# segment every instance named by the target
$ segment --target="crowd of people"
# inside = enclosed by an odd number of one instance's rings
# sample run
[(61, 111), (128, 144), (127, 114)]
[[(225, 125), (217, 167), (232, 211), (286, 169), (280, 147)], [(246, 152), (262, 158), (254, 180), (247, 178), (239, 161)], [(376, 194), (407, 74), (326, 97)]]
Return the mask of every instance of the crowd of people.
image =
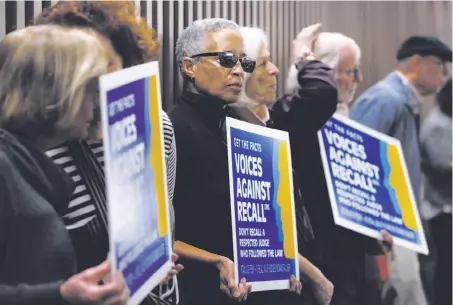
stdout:
[[(367, 256), (388, 255), (391, 272), (390, 283), (396, 293), (389, 304), (410, 305), (427, 304), (420, 278), (417, 253), (393, 245), (392, 235), (383, 230), (379, 241), (335, 225), (322, 164), (317, 133), (335, 111), (401, 141), (413, 188), (423, 216), (431, 227), (437, 251), (434, 305), (451, 305), (451, 226), (452, 164), (451, 79), (447, 81), (447, 64), (452, 61), (452, 50), (434, 36), (412, 36), (402, 43), (396, 54), (398, 65), (389, 75), (355, 98), (356, 86), (362, 81), (360, 48), (352, 38), (340, 33), (321, 32), (321, 23), (303, 28), (291, 45), (292, 63), (287, 78), (284, 96), (276, 97), (279, 68), (272, 62), (267, 34), (258, 27), (242, 27), (230, 20), (213, 18), (195, 21), (182, 31), (176, 42), (175, 60), (184, 83), (182, 92), (167, 115), (163, 110), (162, 116), (173, 244), (173, 269), (141, 304), (166, 304), (176, 302), (176, 293), (181, 305), (224, 305), (232, 304), (275, 305), (372, 305), (365, 269)], [(98, 76), (158, 59), (159, 39), (145, 21), (137, 17), (133, 1), (62, 1), (42, 12), (31, 26), (10, 33), (0, 43), (0, 305), (127, 304), (129, 292), (121, 272), (110, 278), (108, 222), (98, 84)], [(302, 279), (288, 278), (290, 289), (251, 293), (252, 288), (245, 277), (236, 284), (234, 272), (228, 165), (225, 125), (226, 116), (254, 124), (288, 132), (291, 143), (299, 269)], [(438, 93), (438, 102), (421, 127), (419, 110), (423, 95)], [(422, 195), (422, 177), (427, 181)], [(380, 282), (372, 286), (380, 292)]]

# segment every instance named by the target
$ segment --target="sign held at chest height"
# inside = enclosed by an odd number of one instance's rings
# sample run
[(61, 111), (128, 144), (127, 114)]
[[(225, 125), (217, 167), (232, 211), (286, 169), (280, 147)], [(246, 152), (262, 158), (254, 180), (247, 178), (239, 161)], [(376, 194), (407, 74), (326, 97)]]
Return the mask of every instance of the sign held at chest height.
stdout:
[(287, 133), (239, 121), (228, 117), (226, 121), (229, 165), (232, 223), (236, 282), (245, 277), (247, 282), (252, 284), (253, 291), (288, 289), (291, 275), (299, 279), (297, 246), (292, 177), (292, 169), (289, 146), (289, 138)]

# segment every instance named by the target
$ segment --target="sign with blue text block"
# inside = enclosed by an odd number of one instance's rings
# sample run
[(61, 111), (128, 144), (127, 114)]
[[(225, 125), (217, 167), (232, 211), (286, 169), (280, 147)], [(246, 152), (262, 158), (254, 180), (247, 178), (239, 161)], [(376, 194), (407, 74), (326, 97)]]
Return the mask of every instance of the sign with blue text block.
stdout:
[(152, 62), (100, 76), (100, 92), (102, 116), (105, 165), (109, 222), (110, 250), (113, 272), (121, 269), (130, 292), (129, 305), (138, 305), (165, 276), (172, 266), (171, 257), (172, 246), (168, 204), (166, 172), (161, 114), (161, 105), (158, 62)]
[(244, 277), (251, 286), (253, 291), (288, 289), (291, 275), (299, 279), (298, 256), (293, 190), (292, 169), (289, 138), (286, 132), (271, 129), (233, 119), (227, 117), (226, 121), (228, 150), (233, 241), (236, 282)]
[(322, 160), (330, 197), (335, 223), (341, 226), (371, 237), (380, 238), (380, 230), (386, 230), (391, 234), (396, 244), (423, 254), (429, 253), (424, 232), (415, 200), (400, 142), (396, 139), (375, 131), (340, 114), (335, 114), (318, 133)]

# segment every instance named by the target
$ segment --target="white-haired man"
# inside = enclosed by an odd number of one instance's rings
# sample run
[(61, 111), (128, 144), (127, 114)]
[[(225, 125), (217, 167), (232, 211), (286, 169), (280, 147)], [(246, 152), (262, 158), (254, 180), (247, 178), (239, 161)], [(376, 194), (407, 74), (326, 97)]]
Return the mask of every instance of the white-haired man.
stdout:
[[(300, 154), (293, 158), (293, 162), (300, 165), (304, 174), (300, 176), (300, 185), (306, 200), (308, 213), (312, 223), (315, 236), (321, 255), (319, 268), (331, 280), (335, 287), (335, 292), (332, 299), (331, 305), (360, 305), (365, 304), (367, 299), (365, 282), (365, 264), (366, 254), (381, 254), (381, 248), (376, 241), (349, 230), (336, 226), (334, 222), (322, 164), (317, 136), (313, 134), (311, 138), (307, 140), (305, 154)], [(313, 44), (313, 52), (316, 57), (334, 70), (337, 82), (338, 96), (337, 112), (347, 116), (349, 112), (349, 106), (353, 100), (358, 83), (362, 81), (362, 77), (359, 66), (360, 62), (361, 50), (353, 39), (340, 33), (332, 33), (324, 32), (319, 34)], [(298, 89), (297, 72), (292, 66), (288, 74), (286, 88), (286, 93), (291, 94)], [(391, 244), (391, 238), (387, 232), (383, 233), (384, 240)]]
[[(318, 36), (313, 45), (313, 52), (315, 56), (325, 64), (332, 68), (336, 72), (336, 76), (338, 93), (338, 107), (337, 112), (341, 113), (347, 116), (349, 111), (349, 106), (354, 98), (357, 86), (362, 80), (362, 76), (360, 68), (361, 49), (353, 39), (340, 33), (321, 32)], [(286, 85), (286, 93), (291, 94), (298, 88), (297, 76), (297, 70), (292, 65), (288, 74)]]

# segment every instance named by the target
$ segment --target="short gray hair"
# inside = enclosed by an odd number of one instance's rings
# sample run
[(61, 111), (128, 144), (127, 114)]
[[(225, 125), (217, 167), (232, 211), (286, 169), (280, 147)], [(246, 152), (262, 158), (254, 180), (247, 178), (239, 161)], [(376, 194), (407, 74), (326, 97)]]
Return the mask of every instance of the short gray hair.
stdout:
[(181, 74), (183, 75), (182, 66), (182, 61), (184, 57), (189, 57), (203, 52), (206, 48), (205, 42), (206, 36), (209, 32), (224, 29), (239, 29), (239, 25), (232, 21), (221, 18), (212, 18), (210, 19), (202, 19), (194, 22), (182, 31), (176, 42), (175, 53), (176, 60)]
[[(240, 29), (244, 42), (244, 50), (246, 55), (256, 61), (258, 60), (260, 48), (264, 46), (267, 50), (269, 45), (269, 40), (266, 33), (261, 29), (257, 27), (241, 27)], [(241, 96), (239, 99), (239, 103), (250, 104), (255, 104), (246, 94), (245, 89), (241, 92)], [(249, 79), (251, 75), (250, 73), (245, 73), (244, 78), (244, 84), (246, 84)]]
[(268, 38), (265, 32), (261, 29), (257, 27), (240, 27), (241, 34), (244, 40), (244, 44), (245, 54), (249, 57), (256, 61), (258, 58), (260, 48), (264, 45), (265, 48), (268, 48), (269, 43)]
[[(323, 32), (318, 35), (313, 52), (316, 58), (331, 68), (336, 70), (340, 59), (340, 53), (346, 49), (350, 49), (355, 55), (357, 60), (360, 60), (361, 56), (361, 50), (357, 43), (351, 38), (341, 33), (337, 33)], [(297, 71), (294, 65), (292, 65), (289, 70), (287, 79), (285, 93), (290, 94), (292, 93), (298, 88)]]

